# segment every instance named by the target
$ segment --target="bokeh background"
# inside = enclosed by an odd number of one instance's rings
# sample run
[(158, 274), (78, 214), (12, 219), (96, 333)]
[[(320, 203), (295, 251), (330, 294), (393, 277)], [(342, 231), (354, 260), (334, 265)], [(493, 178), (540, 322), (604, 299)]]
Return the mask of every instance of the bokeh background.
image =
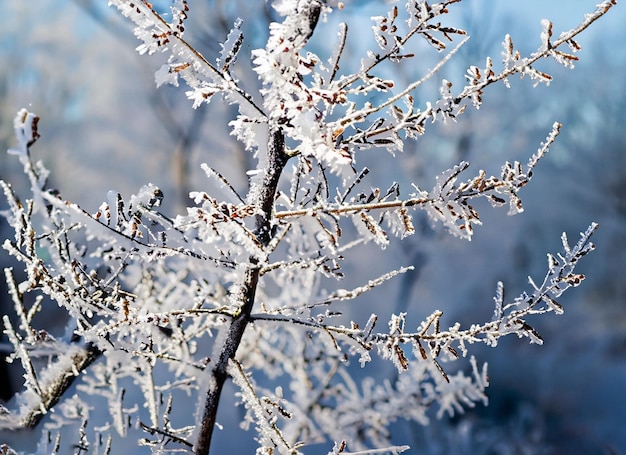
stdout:
[[(555, 77), (549, 87), (533, 87), (530, 80), (511, 79), (511, 88), (490, 87), (479, 112), (471, 108), (456, 124), (435, 126), (393, 160), (384, 152), (366, 152), (360, 159), (375, 171), (370, 184), (385, 187), (397, 180), (408, 191), (410, 181), (428, 189), (437, 174), (463, 159), (472, 163), (472, 168), (496, 172), (506, 160), (526, 161), (558, 120), (564, 125), (556, 144), (539, 166), (530, 185), (521, 194), (526, 211), (512, 218), (505, 211), (479, 206), (483, 223), (470, 243), (452, 237), (423, 217), (418, 234), (394, 245), (382, 255), (375, 247), (346, 262), (349, 279), (358, 284), (391, 268), (413, 263), (417, 270), (371, 294), (350, 318), (366, 320), (370, 310), (385, 316), (397, 311), (409, 311), (409, 324), (416, 325), (436, 308), (443, 310), (445, 322), (467, 324), (491, 318), (496, 281), (503, 280), (510, 297), (526, 289), (528, 274), (540, 280), (546, 268), (546, 252), (559, 252), (561, 232), (566, 231), (573, 243), (592, 220), (598, 222), (597, 251), (580, 265), (588, 277), (581, 287), (564, 296), (565, 315), (544, 317), (534, 324), (545, 340), (544, 346), (530, 345), (524, 340), (504, 340), (497, 349), (475, 347), (473, 354), (490, 365), (490, 405), (468, 410), (464, 416), (434, 420), (428, 428), (401, 421), (391, 431), (398, 443), (410, 443), (417, 454), (459, 454), (611, 454), (626, 453), (626, 285), (626, 30), (626, 11), (621, 3), (578, 39), (583, 48), (573, 71), (546, 60), (540, 67)], [(12, 121), (18, 108), (26, 107), (40, 116), (41, 139), (32, 151), (51, 171), (51, 182), (64, 196), (94, 213), (110, 188), (128, 196), (148, 181), (159, 185), (166, 195), (164, 211), (172, 215), (183, 211), (190, 189), (211, 189), (198, 165), (208, 161), (244, 193), (246, 186), (245, 171), (254, 167), (254, 159), (229, 137), (227, 123), (237, 111), (217, 100), (194, 111), (184, 96), (185, 87), (154, 89), (154, 72), (160, 65), (160, 57), (138, 56), (130, 25), (103, 1), (3, 0), (0, 12), (0, 150), (13, 145)], [(462, 88), (464, 70), (471, 64), (482, 66), (488, 54), (498, 63), (503, 37), (507, 32), (525, 55), (538, 48), (542, 17), (554, 21), (555, 35), (578, 24), (585, 13), (593, 11), (597, 0), (527, 0), (523, 2), (464, 1), (451, 7), (449, 23), (466, 29), (472, 39), (439, 74)], [(277, 19), (264, 1), (192, 1), (186, 37), (204, 54), (213, 59), (236, 17), (243, 17), (246, 39), (236, 72), (247, 89), (254, 90), (257, 84), (247, 60), (250, 50), (265, 45), (268, 21)], [(347, 1), (343, 11), (328, 18), (310, 48), (323, 57), (329, 55), (338, 20), (347, 20), (351, 26), (344, 66), (356, 69), (367, 46), (372, 45), (370, 17), (387, 11), (382, 1)], [(216, 446), (249, 454), (254, 434), (240, 432), (236, 423), (240, 410), (223, 412), (224, 430), (217, 434)], [(409, 65), (384, 70), (399, 83), (420, 78), (439, 56), (426, 47), (418, 47), (418, 56)], [(16, 159), (1, 153), (0, 177), (25, 191), (27, 184)], [(0, 396), (7, 401), (17, 386), (16, 373), (0, 360)], [(416, 94), (418, 103), (437, 99), (437, 82)], [(66, 322), (49, 307), (49, 323), (60, 331)], [(8, 312), (10, 304), (4, 285), (0, 284), (0, 310)], [(32, 436), (0, 434), (0, 442), (26, 440)], [(13, 235), (0, 218), (0, 237)], [(0, 266), (12, 265), (9, 256), (1, 250)], [(152, 3), (166, 12), (166, 0)]]

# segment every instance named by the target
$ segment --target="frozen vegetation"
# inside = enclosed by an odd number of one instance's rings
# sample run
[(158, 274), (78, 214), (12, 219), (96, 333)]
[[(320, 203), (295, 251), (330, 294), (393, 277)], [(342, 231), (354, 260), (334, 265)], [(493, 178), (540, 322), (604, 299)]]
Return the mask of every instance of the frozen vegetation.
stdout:
[[(579, 62), (580, 39), (616, 5), (610, 0), (591, 8), (576, 25), (562, 29), (543, 19), (533, 49), (520, 48), (513, 32), (499, 37), (499, 49), (484, 56), (454, 19), (467, 7), (464, 1), (349, 4), (340, 2), (276, 0), (265, 9), (265, 43), (247, 35), (246, 20), (235, 19), (219, 39), (216, 29), (193, 35), (193, 4), (178, 0), (166, 5), (121, 0), (108, 2), (130, 23), (107, 24), (100, 9), (85, 2), (82, 7), (117, 34), (133, 29), (139, 54), (153, 55), (154, 79), (140, 82), (160, 87), (150, 103), (181, 147), (168, 156), (147, 136), (141, 157), (121, 146), (124, 169), (174, 167), (172, 190), (186, 192), (168, 207), (168, 190), (149, 182), (128, 194), (112, 190), (92, 209), (93, 198), (75, 202), (53, 188), (54, 176), (37, 156), (46, 143), (38, 115), (27, 108), (12, 115), (11, 159), (20, 166), (26, 179), (13, 185), (14, 175), (3, 175), (4, 215), (11, 229), (2, 246), (15, 263), (4, 269), (10, 305), (5, 308), (3, 354), (24, 380), (0, 408), (0, 453), (210, 453), (221, 453), (226, 447), (263, 454), (325, 453), (330, 454), (400, 453), (420, 449), (434, 453), (537, 451), (552, 443), (537, 407), (519, 405), (508, 427), (488, 428), (479, 414), (458, 416), (488, 403), (500, 410), (510, 399), (503, 393), (489, 399), (494, 369), (545, 387), (563, 366), (538, 356), (516, 361), (516, 343), (541, 344), (569, 311), (562, 293), (580, 285), (596, 227), (593, 210), (576, 215), (575, 235), (536, 236), (538, 220), (559, 230), (560, 187), (582, 204), (590, 196), (568, 177), (550, 170), (550, 155), (566, 125), (545, 117), (540, 108), (524, 114), (525, 103), (503, 102), (513, 85), (527, 84), (543, 90)], [(542, 128), (542, 136), (519, 147), (500, 143), (501, 152), (469, 153), (467, 143), (489, 134), (497, 110), (515, 112), (511, 137)], [(602, 319), (582, 316), (580, 307), (569, 322), (571, 335), (554, 341), (556, 351), (584, 341)], [(540, 178), (544, 166), (551, 180), (539, 181), (535, 224), (522, 220), (525, 196)], [(505, 234), (487, 230), (503, 214), (514, 215)], [(572, 104), (572, 108), (592, 124), (597, 108)], [(193, 36), (211, 37), (221, 44), (202, 51)], [(192, 142), (204, 150), (199, 164), (188, 155)], [(82, 192), (91, 191), (88, 179), (75, 179)], [(136, 86), (101, 88), (134, 93)], [(620, 447), (605, 434), (604, 448)], [(483, 259), (474, 260), (471, 248), (480, 248)], [(59, 163), (65, 176), (74, 163)], [(184, 109), (171, 99), (186, 98)], [(497, 348), (495, 357), (482, 347)], [(494, 146), (495, 134), (483, 144)]]

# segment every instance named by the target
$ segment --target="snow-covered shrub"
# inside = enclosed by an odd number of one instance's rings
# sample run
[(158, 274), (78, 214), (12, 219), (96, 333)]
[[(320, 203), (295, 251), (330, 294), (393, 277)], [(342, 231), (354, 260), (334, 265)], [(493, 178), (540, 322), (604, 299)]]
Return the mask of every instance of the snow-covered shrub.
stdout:
[[(389, 161), (438, 122), (452, 122), (467, 109), (480, 108), (485, 89), (519, 75), (537, 84), (550, 84), (551, 76), (538, 66), (546, 57), (571, 68), (581, 47), (574, 38), (616, 4), (604, 1), (575, 28), (554, 37), (552, 23), (544, 20), (540, 48), (523, 57), (508, 34), (504, 39), (501, 63), (492, 58), (465, 71), (466, 84), (458, 90), (445, 78), (438, 82), (439, 91), (427, 102), (422, 90), (467, 42), (466, 31), (444, 24), (448, 8), (460, 8), (461, 0), (440, 2), (408, 1), (403, 9), (394, 4), (372, 20), (376, 49), (365, 53), (358, 68), (342, 69), (349, 26), (340, 24), (334, 54), (317, 56), (307, 47), (319, 24), (331, 15), (350, 15), (347, 6), (315, 0), (277, 0), (272, 4), (282, 21), (271, 23), (266, 47), (250, 52), (250, 64), (261, 84), (259, 91), (246, 88), (236, 76), (245, 42), (240, 21), (235, 23), (214, 62), (205, 57), (183, 38), (189, 7), (185, 0), (174, 1), (168, 18), (157, 13), (148, 1), (109, 1), (134, 23), (140, 54), (163, 53), (168, 60), (155, 72), (156, 85), (185, 83), (194, 109), (220, 96), (239, 110), (230, 123), (232, 134), (256, 160), (257, 168), (248, 170), (249, 190), (243, 195), (213, 166), (206, 164), (201, 169), (223, 189), (218, 196), (201, 190), (190, 193), (193, 204), (173, 220), (158, 211), (165, 194), (150, 183), (128, 198), (112, 191), (96, 213), (89, 213), (47, 187), (48, 170), (31, 156), (31, 148), (39, 137), (36, 114), (23, 109), (13, 119), (17, 143), (8, 151), (21, 161), (32, 191), (25, 199), (1, 182), (9, 208), (6, 215), (16, 235), (2, 246), (24, 266), (26, 279), (18, 280), (11, 269), (4, 269), (18, 324), (5, 315), (3, 323), (13, 350), (8, 359), (22, 364), (25, 387), (7, 407), (0, 407), (0, 429), (41, 428), (39, 452), (118, 453), (137, 443), (156, 453), (181, 452), (208, 453), (225, 382), (232, 378), (245, 411), (241, 425), (257, 430), (258, 453), (299, 453), (319, 442), (328, 453), (401, 453), (408, 447), (391, 443), (389, 428), (399, 418), (428, 424), (430, 407), (438, 417), (455, 414), (478, 402), (487, 403), (488, 369), (468, 353), (474, 342), (496, 347), (501, 337), (512, 334), (542, 344), (531, 318), (546, 313), (563, 313), (558, 297), (585, 278), (574, 270), (579, 260), (594, 248), (590, 238), (597, 226), (593, 222), (573, 245), (562, 235), (562, 251), (547, 255), (547, 271), (541, 280), (528, 279), (528, 290), (510, 299), (497, 282), (493, 318), (466, 326), (441, 324), (443, 312), (435, 310), (420, 323), (409, 327), (406, 312), (395, 313), (381, 302), (375, 314), (345, 315), (366, 294), (411, 269), (411, 263), (362, 280), (360, 286), (342, 286), (345, 266), (362, 245), (372, 241), (381, 249), (416, 232), (414, 214), (421, 210), (454, 235), (469, 240), (481, 222), (475, 201), (485, 200), (495, 207), (506, 206), (511, 216), (524, 210), (519, 194), (556, 138), (561, 125), (556, 121), (526, 163), (506, 162), (495, 176), (462, 162), (425, 182), (404, 187), (361, 165), (364, 150), (386, 153)], [(419, 62), (422, 40), (443, 56), (417, 80), (403, 84), (383, 76), (402, 66)], [(66, 311), (70, 321), (65, 336), (55, 337), (34, 321), (40, 307), (54, 302)], [(377, 384), (373, 375), (355, 378), (351, 364), (359, 363), (366, 373), (374, 356), (392, 362), (399, 375)], [(467, 358), (467, 374), (449, 364)]]

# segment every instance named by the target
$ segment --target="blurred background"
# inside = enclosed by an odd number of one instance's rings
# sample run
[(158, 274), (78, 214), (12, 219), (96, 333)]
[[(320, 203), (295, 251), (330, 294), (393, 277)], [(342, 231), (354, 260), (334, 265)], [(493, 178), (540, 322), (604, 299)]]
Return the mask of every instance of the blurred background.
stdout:
[[(506, 339), (495, 349), (474, 347), (473, 354), (490, 365), (489, 407), (478, 406), (461, 417), (434, 419), (429, 427), (401, 421), (391, 430), (395, 439), (425, 454), (570, 454), (626, 454), (626, 317), (626, 131), (626, 11), (621, 3), (576, 39), (583, 47), (574, 71), (546, 60), (539, 68), (555, 76), (549, 87), (533, 87), (531, 80), (511, 79), (511, 88), (489, 87), (479, 112), (471, 108), (453, 125), (436, 125), (393, 160), (382, 151), (365, 152), (357, 158), (373, 170), (367, 185), (386, 187), (397, 180), (408, 193), (410, 181), (429, 189), (436, 174), (465, 159), (473, 168), (497, 173), (504, 161), (525, 161), (534, 153), (557, 120), (564, 125), (555, 145), (536, 170), (533, 181), (521, 193), (526, 212), (509, 218), (505, 210), (479, 205), (482, 223), (471, 243), (452, 237), (423, 217), (417, 235), (396, 243), (382, 255), (375, 246), (346, 261), (347, 274), (356, 285), (394, 267), (415, 263), (416, 270), (366, 297), (359, 311), (376, 311), (382, 318), (398, 311), (409, 311), (408, 325), (416, 325), (436, 308), (443, 310), (445, 323), (468, 324), (491, 318), (496, 281), (503, 280), (509, 297), (527, 289), (527, 275), (541, 280), (546, 268), (546, 252), (560, 252), (560, 234), (566, 230), (572, 244), (593, 220), (601, 225), (594, 238), (598, 250), (580, 265), (588, 280), (562, 298), (565, 315), (542, 317), (533, 325), (545, 339), (544, 346), (530, 345), (524, 340)], [(154, 89), (154, 74), (163, 56), (138, 56), (131, 25), (103, 1), (3, 0), (0, 11), (0, 150), (13, 146), (13, 117), (22, 106), (40, 115), (40, 140), (31, 152), (51, 170), (51, 185), (90, 212), (95, 212), (111, 188), (128, 196), (150, 181), (166, 193), (164, 211), (171, 215), (184, 211), (190, 189), (212, 189), (198, 165), (206, 161), (226, 176), (239, 191), (246, 192), (245, 171), (254, 167), (254, 160), (229, 135), (228, 122), (237, 112), (217, 99), (194, 111), (184, 95), (185, 87)], [(417, 104), (436, 100), (440, 78), (450, 79), (460, 91), (467, 66), (483, 66), (486, 56), (493, 56), (497, 68), (506, 32), (524, 55), (540, 46), (541, 18), (552, 19), (556, 35), (577, 25), (595, 6), (596, 0), (527, 0), (523, 2), (466, 1), (452, 7), (447, 22), (467, 30), (472, 39), (432, 82), (416, 95)], [(264, 1), (192, 1), (186, 38), (209, 59), (215, 59), (235, 18), (243, 17), (245, 41), (236, 72), (245, 88), (253, 92), (258, 85), (247, 61), (250, 50), (265, 45), (268, 22), (277, 18)], [(366, 49), (373, 46), (370, 16), (386, 14), (383, 1), (346, 1), (344, 10), (330, 16), (310, 46), (323, 59), (330, 54), (339, 20), (351, 26), (342, 71), (356, 70)], [(441, 57), (426, 46), (417, 45), (418, 56), (408, 64), (383, 70), (400, 85), (420, 77)], [(0, 152), (0, 176), (22, 192), (28, 188), (17, 159)], [(0, 360), (0, 398), (8, 400), (17, 385), (15, 374)], [(224, 415), (216, 444), (232, 444), (238, 411)], [(0, 282), (0, 310), (4, 314), (11, 306), (4, 284)], [(254, 434), (241, 435), (241, 453), (249, 448)], [(4, 219), (0, 219), (0, 237), (13, 236)], [(1, 249), (0, 266), (11, 266), (11, 258)], [(168, 1), (154, 2), (155, 7), (167, 12)], [(348, 314), (356, 320), (367, 319), (366, 314)], [(50, 322), (62, 329), (65, 320)]]

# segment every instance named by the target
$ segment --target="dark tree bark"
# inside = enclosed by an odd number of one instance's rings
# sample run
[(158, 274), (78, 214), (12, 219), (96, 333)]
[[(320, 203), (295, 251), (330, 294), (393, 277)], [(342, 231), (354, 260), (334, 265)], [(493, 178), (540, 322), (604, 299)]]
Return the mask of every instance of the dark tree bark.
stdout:
[[(248, 267), (241, 285), (241, 295), (244, 296), (240, 313), (232, 319), (229, 327), (225, 329), (228, 333), (219, 356), (211, 371), (211, 380), (206, 398), (197, 440), (194, 449), (195, 454), (205, 455), (209, 453), (213, 431), (216, 421), (218, 406), (223, 387), (228, 375), (227, 371), (229, 360), (234, 358), (249, 320), (255, 300), (256, 291), (260, 273), (259, 258), (250, 257)], [(261, 210), (256, 219), (255, 234), (260, 244), (266, 246), (272, 238), (272, 222), (276, 192), (279, 180), (288, 158), (284, 145), (284, 135), (279, 129), (270, 134), (270, 140), (268, 146), (269, 165), (255, 205)]]

